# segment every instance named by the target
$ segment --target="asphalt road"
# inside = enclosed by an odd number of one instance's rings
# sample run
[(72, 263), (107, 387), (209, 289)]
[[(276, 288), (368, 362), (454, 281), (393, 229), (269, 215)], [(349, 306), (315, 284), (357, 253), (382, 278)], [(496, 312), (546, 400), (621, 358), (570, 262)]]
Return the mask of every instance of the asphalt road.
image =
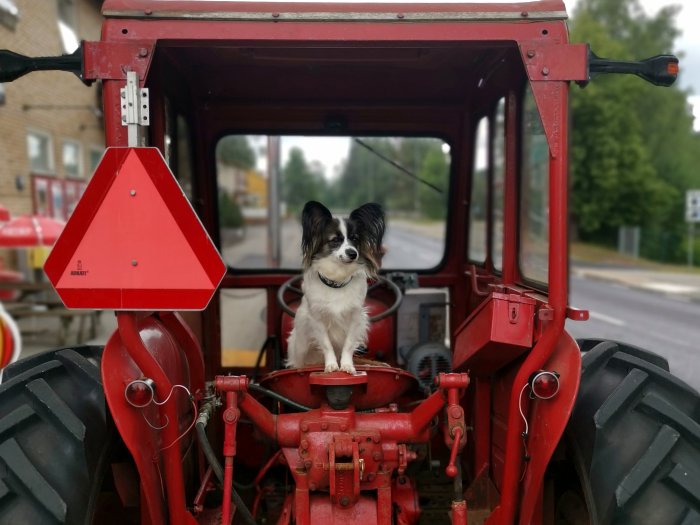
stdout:
[(700, 391), (700, 304), (677, 298), (629, 288), (620, 285), (572, 276), (570, 299), (570, 306), (590, 310), (590, 320), (585, 322), (567, 321), (567, 329), (574, 338), (588, 337), (616, 340), (634, 345), (662, 355), (668, 359), (671, 372)]

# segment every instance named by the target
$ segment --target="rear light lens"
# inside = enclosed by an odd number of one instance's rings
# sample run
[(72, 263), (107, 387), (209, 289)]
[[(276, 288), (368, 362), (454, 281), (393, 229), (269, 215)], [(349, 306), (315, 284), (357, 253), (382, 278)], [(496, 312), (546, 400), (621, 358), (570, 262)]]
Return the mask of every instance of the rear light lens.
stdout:
[(148, 378), (135, 380), (127, 385), (125, 389), (125, 397), (127, 402), (132, 406), (136, 408), (142, 408), (148, 406), (154, 400), (154, 381)]
[(677, 76), (679, 72), (679, 66), (678, 62), (669, 62), (667, 66), (667, 72), (672, 75)]
[(559, 374), (552, 371), (538, 371), (531, 377), (530, 384), (532, 394), (539, 399), (552, 399), (558, 392), (560, 387)]

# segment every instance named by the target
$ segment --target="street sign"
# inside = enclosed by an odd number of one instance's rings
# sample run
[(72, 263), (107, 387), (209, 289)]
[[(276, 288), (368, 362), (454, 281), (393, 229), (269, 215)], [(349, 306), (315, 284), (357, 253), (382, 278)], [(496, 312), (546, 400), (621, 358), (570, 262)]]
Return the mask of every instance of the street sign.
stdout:
[(700, 190), (687, 190), (686, 195), (686, 221), (691, 223), (695, 223), (700, 222)]
[(67, 308), (135, 310), (199, 310), (206, 307), (227, 270), (219, 254), (157, 148), (108, 148), (84, 194), (47, 260), (44, 269)]

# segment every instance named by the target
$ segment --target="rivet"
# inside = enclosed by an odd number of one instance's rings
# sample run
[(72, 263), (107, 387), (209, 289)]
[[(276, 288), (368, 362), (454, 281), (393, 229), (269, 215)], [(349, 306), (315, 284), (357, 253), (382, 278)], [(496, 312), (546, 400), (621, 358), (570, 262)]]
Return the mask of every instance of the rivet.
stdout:
[(461, 411), (459, 407), (452, 407), (450, 411), (452, 417), (455, 418), (459, 418), (461, 415)]
[(302, 440), (301, 443), (301, 448), (304, 449), (308, 449), (309, 445), (308, 440)]
[(147, 8), (147, 9), (144, 10), (144, 14), (147, 15), (151, 15), (153, 13), (152, 9)]
[(346, 495), (340, 498), (340, 505), (344, 507), (348, 506), (350, 502), (350, 498)]
[(379, 461), (381, 458), (381, 454), (379, 451), (375, 451), (372, 456), (375, 461)]
[(139, 48), (138, 55), (138, 56), (143, 58), (147, 56), (148, 56), (148, 49), (146, 48)]
[(132, 197), (136, 195), (136, 190), (132, 189), (130, 190), (130, 194)]
[(313, 464), (311, 460), (307, 460), (305, 461), (304, 462), (304, 467), (307, 469), (311, 469)]
[(527, 57), (532, 58), (535, 56), (535, 51), (533, 50), (528, 50), (527, 53)]
[(280, 14), (278, 13), (272, 13), (272, 17), (275, 18), (279, 18), (280, 16)]
[(525, 11), (524, 11), (522, 12), (521, 13), (521, 17), (527, 18), (529, 15), (529, 13)]
[(347, 431), (347, 425), (345, 424), (341, 424), (340, 427), (340, 431), (343, 432)]
[(126, 98), (126, 94), (125, 92), (121, 92), (121, 98)]
[(301, 425), (301, 429), (303, 432), (307, 432), (309, 428), (308, 424), (306, 423), (302, 423)]
[(397, 18), (402, 19), (405, 17), (404, 13), (398, 13), (397, 16)]
[(542, 70), (542, 75), (545, 76), (549, 75), (550, 70), (546, 67), (545, 66)]
[(327, 430), (328, 428), (328, 424), (327, 422), (323, 422), (321, 425), (321, 429), (323, 430)]
[(310, 482), (309, 484), (309, 488), (311, 491), (315, 491), (317, 487), (315, 482)]
[(134, 259), (131, 261), (131, 265), (135, 267), (138, 265), (138, 261)]

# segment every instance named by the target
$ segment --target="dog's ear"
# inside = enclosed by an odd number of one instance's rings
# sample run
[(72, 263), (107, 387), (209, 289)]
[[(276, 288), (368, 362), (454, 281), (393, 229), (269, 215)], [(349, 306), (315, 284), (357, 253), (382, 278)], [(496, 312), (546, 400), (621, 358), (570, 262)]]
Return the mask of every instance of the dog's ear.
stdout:
[(370, 277), (376, 277), (384, 252), (382, 244), (385, 230), (385, 217), (383, 209), (379, 204), (373, 203), (367, 203), (351, 212), (350, 216), (350, 220), (359, 224), (361, 228), (362, 250), (365, 257), (369, 265), (368, 270)]
[(332, 216), (329, 210), (325, 206), (318, 202), (314, 201), (310, 201), (306, 203), (302, 212), (302, 227), (303, 231), (302, 240), (302, 250), (304, 267), (306, 268), (310, 265), (314, 255), (318, 252), (325, 241), (324, 236), (325, 229), (330, 221), (332, 221)]

